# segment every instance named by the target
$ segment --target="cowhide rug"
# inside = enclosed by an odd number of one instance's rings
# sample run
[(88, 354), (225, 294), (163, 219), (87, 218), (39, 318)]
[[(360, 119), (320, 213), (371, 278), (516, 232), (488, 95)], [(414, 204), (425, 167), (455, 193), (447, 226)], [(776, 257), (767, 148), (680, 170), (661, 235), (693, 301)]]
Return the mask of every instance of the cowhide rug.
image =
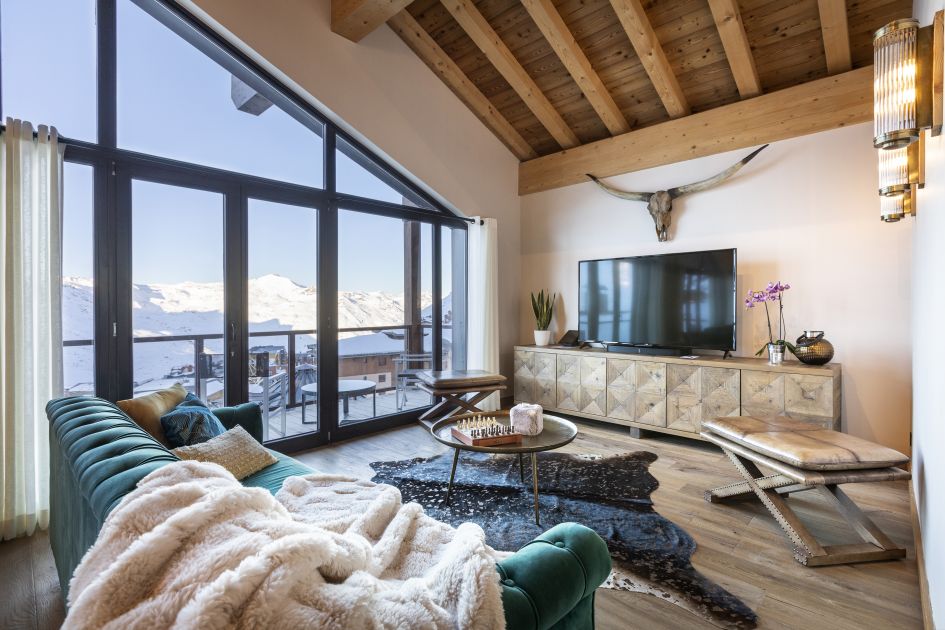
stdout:
[(593, 529), (605, 540), (611, 552), (614, 570), (604, 587), (652, 594), (693, 612), (718, 625), (731, 628), (755, 628), (757, 621), (755, 613), (736, 597), (698, 572), (690, 563), (697, 543), (681, 528), (655, 511), (650, 496), (659, 483), (649, 472), (649, 466), (658, 456), (644, 451), (603, 458), (555, 453), (538, 454), (541, 526), (534, 523), (530, 460), (525, 458), (525, 479), (521, 481), (517, 456), (461, 452), (450, 506), (445, 501), (453, 453), (449, 452), (434, 457), (370, 464), (375, 471), (373, 481), (398, 486), (404, 501), (420, 502), (427, 514), (454, 526), (467, 521), (479, 524), (485, 532), (487, 544), (501, 551), (516, 551), (544, 531), (562, 522), (579, 522)]

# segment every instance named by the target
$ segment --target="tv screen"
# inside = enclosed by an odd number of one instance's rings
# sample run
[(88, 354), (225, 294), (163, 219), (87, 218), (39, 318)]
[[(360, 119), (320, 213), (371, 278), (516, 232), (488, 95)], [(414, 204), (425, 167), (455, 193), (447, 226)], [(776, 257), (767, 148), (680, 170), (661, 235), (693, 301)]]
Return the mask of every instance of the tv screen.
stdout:
[(579, 262), (579, 331), (582, 340), (590, 341), (671, 348), (692, 348), (726, 350), (735, 350), (736, 266), (736, 249), (707, 251), (586, 261)]

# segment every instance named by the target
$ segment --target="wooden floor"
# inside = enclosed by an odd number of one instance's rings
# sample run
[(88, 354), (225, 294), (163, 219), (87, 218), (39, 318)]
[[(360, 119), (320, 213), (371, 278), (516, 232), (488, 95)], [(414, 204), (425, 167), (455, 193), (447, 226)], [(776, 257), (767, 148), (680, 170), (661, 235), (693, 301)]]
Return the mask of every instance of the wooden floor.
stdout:
[[(810, 569), (795, 563), (781, 531), (759, 504), (712, 505), (702, 499), (704, 488), (738, 480), (735, 470), (716, 447), (684, 439), (661, 436), (638, 440), (629, 437), (625, 429), (580, 422), (578, 437), (565, 451), (606, 455), (646, 449), (660, 456), (650, 469), (661, 485), (653, 495), (656, 510), (688, 531), (700, 545), (692, 560), (698, 569), (744, 601), (758, 613), (761, 628), (784, 628), (844, 630), (921, 628), (921, 611), (912, 539), (907, 485), (903, 483), (844, 485), (845, 490), (893, 540), (909, 548), (908, 559), (900, 561)], [(56, 628), (63, 615), (47, 535), (39, 534), (31, 538), (0, 543), (0, 628)], [(369, 462), (433, 455), (445, 450), (418, 424), (296, 455), (316, 470), (370, 476)], [(597, 598), (597, 628), (645, 628), (649, 630), (714, 627), (684, 610), (651, 596), (600, 589)], [(851, 534), (819, 498), (808, 493), (791, 497), (791, 505), (825, 544), (848, 542)]]

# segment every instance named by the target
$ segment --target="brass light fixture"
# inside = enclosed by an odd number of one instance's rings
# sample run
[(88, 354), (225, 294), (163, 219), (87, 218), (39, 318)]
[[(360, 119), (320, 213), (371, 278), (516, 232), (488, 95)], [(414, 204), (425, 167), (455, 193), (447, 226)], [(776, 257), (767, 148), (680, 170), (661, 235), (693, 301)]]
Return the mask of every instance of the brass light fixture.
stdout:
[(924, 187), (924, 129), (930, 129), (933, 136), (942, 131), (942, 72), (943, 12), (938, 12), (931, 26), (920, 28), (918, 21), (912, 18), (895, 20), (874, 33), (874, 147), (878, 149), (881, 219), (887, 222), (899, 221), (907, 214), (915, 216), (916, 207), (916, 189)]
[(916, 117), (916, 43), (919, 26), (918, 21), (912, 18), (896, 20), (878, 30), (874, 35), (874, 144), (876, 148), (889, 150), (904, 147), (918, 139), (919, 131)]

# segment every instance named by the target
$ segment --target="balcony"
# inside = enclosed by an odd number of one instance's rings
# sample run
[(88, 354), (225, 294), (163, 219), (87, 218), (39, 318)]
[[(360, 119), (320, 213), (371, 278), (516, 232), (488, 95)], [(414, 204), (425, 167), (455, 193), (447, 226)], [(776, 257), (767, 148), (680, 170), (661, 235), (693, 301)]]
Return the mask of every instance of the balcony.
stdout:
[[(339, 329), (339, 381), (368, 380), (376, 384), (373, 392), (339, 396), (338, 416), (341, 426), (431, 405), (430, 396), (416, 388), (414, 379), (401, 380), (408, 372), (431, 367), (429, 361), (404, 361), (404, 356), (430, 356), (432, 325), (425, 323), (416, 325), (358, 327)], [(311, 432), (319, 429), (315, 387), (318, 370), (316, 345), (317, 331), (312, 330), (252, 330), (249, 339), (250, 371), (248, 399), (261, 407), (267, 424), (266, 439), (277, 439)], [(141, 396), (179, 383), (213, 407), (224, 405), (224, 373), (223, 334), (194, 334), (139, 337), (134, 338), (136, 363), (150, 352), (178, 358), (171, 369), (156, 371), (142, 379), (142, 371), (136, 364), (133, 396)], [(65, 395), (90, 395), (95, 393), (90, 372), (87, 379), (73, 378), (65, 386)], [(64, 352), (91, 352), (93, 341), (87, 339), (64, 341)], [(443, 325), (443, 366), (446, 370), (451, 364), (451, 326)]]

